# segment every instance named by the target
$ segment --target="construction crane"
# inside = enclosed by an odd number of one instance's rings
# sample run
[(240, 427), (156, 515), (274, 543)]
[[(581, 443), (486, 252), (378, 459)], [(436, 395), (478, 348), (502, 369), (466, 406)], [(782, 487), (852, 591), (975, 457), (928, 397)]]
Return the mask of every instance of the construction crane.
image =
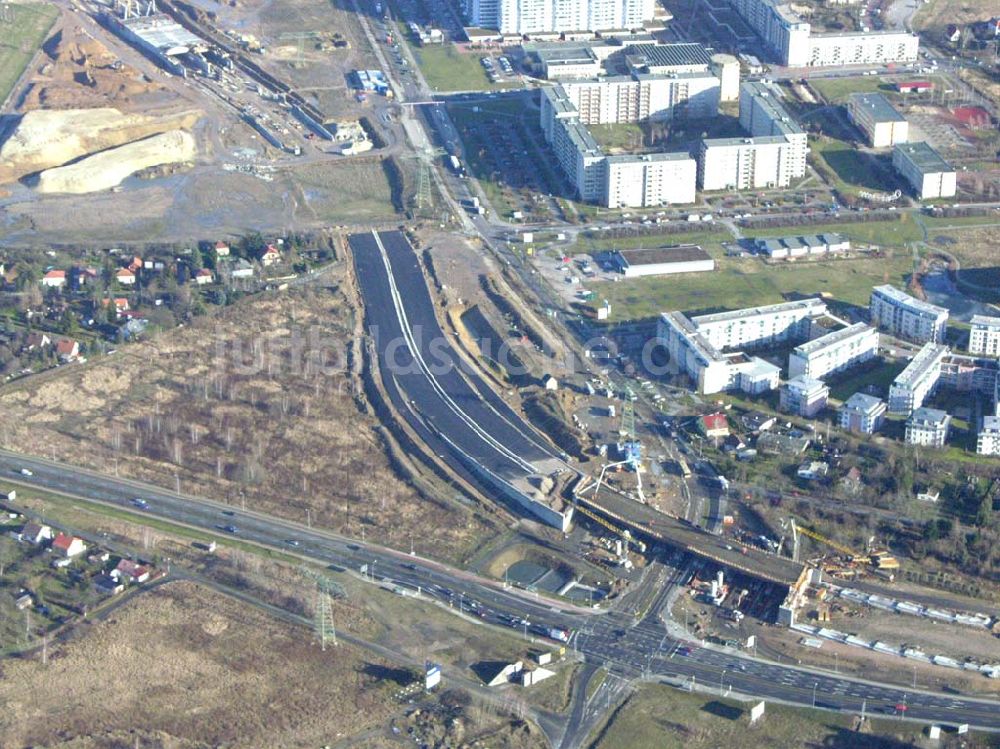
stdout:
[(879, 570), (897, 570), (900, 566), (898, 561), (887, 549), (874, 549), (874, 537), (869, 539), (866, 552), (860, 553), (811, 529), (797, 525), (793, 518), (791, 524), (795, 553), (798, 548), (798, 534), (802, 534), (836, 550), (850, 563), (864, 562)]

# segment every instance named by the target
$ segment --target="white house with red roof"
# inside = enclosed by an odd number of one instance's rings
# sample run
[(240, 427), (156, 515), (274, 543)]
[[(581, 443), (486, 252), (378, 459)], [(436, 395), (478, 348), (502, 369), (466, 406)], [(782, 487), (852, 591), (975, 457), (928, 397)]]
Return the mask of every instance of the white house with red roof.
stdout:
[(136, 281), (136, 276), (134, 272), (128, 268), (121, 268), (115, 272), (115, 279), (119, 284), (126, 285), (134, 285)]
[(268, 244), (261, 258), (262, 265), (267, 267), (281, 261), (281, 252), (272, 244)]
[(57, 341), (56, 346), (56, 353), (59, 358), (66, 362), (74, 361), (79, 358), (79, 343), (72, 339), (64, 338)]
[(41, 285), (50, 288), (62, 288), (66, 283), (66, 272), (63, 270), (56, 270), (54, 269), (47, 272), (41, 280)]
[(707, 437), (727, 437), (729, 434), (729, 425), (725, 414), (719, 412), (701, 416), (698, 422), (699, 428)]
[(230, 246), (226, 243), (222, 241), (217, 241), (214, 249), (217, 257), (228, 257), (230, 254)]
[(122, 559), (110, 574), (114, 578), (127, 583), (144, 583), (149, 579), (151, 570), (147, 566), (128, 559)]
[(193, 280), (198, 285), (204, 285), (212, 283), (214, 279), (212, 271), (206, 268), (201, 268), (194, 276)]
[(60, 532), (55, 538), (52, 543), (52, 549), (66, 558), (71, 558), (79, 555), (86, 551), (86, 546), (83, 540), (74, 536), (70, 536)]

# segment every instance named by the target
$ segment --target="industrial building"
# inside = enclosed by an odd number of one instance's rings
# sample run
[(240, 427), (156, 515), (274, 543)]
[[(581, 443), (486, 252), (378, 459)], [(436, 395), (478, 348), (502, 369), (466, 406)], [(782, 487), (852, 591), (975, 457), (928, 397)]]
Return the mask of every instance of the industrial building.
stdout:
[(918, 51), (918, 36), (910, 32), (878, 31), (835, 33), (813, 33), (810, 24), (799, 17), (790, 4), (780, 0), (729, 0), (732, 7), (762, 39), (771, 53), (782, 66), (793, 67), (830, 66), (908, 62), (916, 60)]
[(884, 420), (886, 409), (886, 404), (876, 397), (862, 393), (854, 393), (840, 408), (839, 421), (841, 428), (852, 432), (864, 434), (873, 434), (880, 429)]
[(186, 29), (169, 16), (163, 13), (155, 12), (149, 15), (119, 17), (112, 13), (106, 13), (101, 17), (109, 28), (130, 43), (141, 49), (167, 70), (179, 76), (186, 76), (186, 69), (178, 58), (186, 58), (207, 73), (208, 63), (200, 56), (208, 47), (207, 42)]
[(881, 93), (853, 93), (848, 96), (847, 105), (847, 112), (852, 123), (865, 134), (869, 145), (876, 148), (888, 147), (908, 142), (908, 122)]
[(850, 250), (850, 241), (843, 235), (836, 233), (817, 235), (790, 236), (775, 238), (758, 238), (753, 241), (754, 250), (759, 254), (768, 256), (772, 259), (781, 259), (837, 253)]
[(820, 380), (804, 375), (800, 375), (789, 380), (780, 388), (779, 397), (779, 407), (781, 411), (807, 418), (812, 418), (826, 407), (830, 391), (828, 386)]
[(934, 392), (940, 380), (943, 359), (950, 353), (947, 346), (927, 342), (891, 384), (889, 392), (889, 411), (895, 414), (908, 414), (921, 407), (926, 398)]
[(968, 349), (969, 353), (973, 355), (981, 355), (995, 357), (1000, 357), (1000, 317), (992, 317), (981, 315), (974, 315), (971, 319), (970, 335)]
[(659, 248), (617, 250), (613, 252), (613, 259), (625, 277), (630, 278), (652, 275), (661, 275), (711, 271), (715, 269), (715, 260), (700, 247), (695, 245), (679, 245)]
[(948, 315), (947, 309), (917, 299), (890, 285), (883, 285), (873, 288), (870, 300), (870, 318), (873, 325), (897, 337), (919, 343), (943, 341), (947, 325)]
[(951, 418), (949, 414), (943, 410), (928, 408), (916, 408), (907, 420), (905, 428), (905, 440), (906, 444), (939, 448), (944, 448), (950, 427)]
[(896, 171), (909, 183), (917, 197), (922, 200), (956, 196), (957, 188), (957, 175), (955, 169), (941, 157), (939, 153), (928, 144), (923, 141), (896, 145), (893, 150), (892, 163)]
[(469, 25), (481, 28), (498, 30), (502, 34), (518, 35), (583, 31), (597, 32), (640, 28), (654, 16), (654, 0), (463, 0), (462, 5), (463, 13)]
[(820, 299), (811, 298), (796, 301), (710, 314), (695, 317), (690, 320), (702, 336), (719, 350), (768, 346), (787, 341), (808, 340), (813, 319), (825, 314), (827, 310), (825, 303)]
[(796, 347), (790, 354), (788, 368), (789, 377), (807, 376), (811, 378), (820, 379), (830, 374), (839, 372), (872, 359), (878, 354), (879, 334), (875, 329), (863, 323), (857, 323), (848, 327), (833, 331)]

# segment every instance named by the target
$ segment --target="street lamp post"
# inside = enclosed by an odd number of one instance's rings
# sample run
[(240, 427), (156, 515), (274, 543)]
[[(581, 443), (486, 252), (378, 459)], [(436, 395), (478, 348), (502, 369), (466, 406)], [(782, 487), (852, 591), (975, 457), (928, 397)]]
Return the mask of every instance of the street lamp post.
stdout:
[(816, 694), (818, 686), (818, 682), (814, 682), (812, 701), (812, 707), (815, 708), (816, 706)]
[(723, 693), (723, 679), (727, 669), (723, 669), (720, 674), (719, 690), (720, 696), (721, 697)]

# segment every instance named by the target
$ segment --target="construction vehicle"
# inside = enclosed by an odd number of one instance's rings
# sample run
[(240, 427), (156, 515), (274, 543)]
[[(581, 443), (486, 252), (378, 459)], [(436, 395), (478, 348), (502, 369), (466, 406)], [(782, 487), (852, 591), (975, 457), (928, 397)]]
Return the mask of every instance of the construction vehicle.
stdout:
[(877, 570), (894, 571), (900, 569), (900, 564), (888, 549), (880, 549), (874, 548), (874, 537), (869, 539), (866, 552), (861, 553), (824, 536), (816, 531), (805, 527), (799, 526), (792, 520), (792, 527), (793, 535), (800, 533), (836, 550), (842, 555), (845, 566), (826, 563), (823, 570), (837, 574), (856, 575), (853, 567), (860, 563), (866, 564)]

